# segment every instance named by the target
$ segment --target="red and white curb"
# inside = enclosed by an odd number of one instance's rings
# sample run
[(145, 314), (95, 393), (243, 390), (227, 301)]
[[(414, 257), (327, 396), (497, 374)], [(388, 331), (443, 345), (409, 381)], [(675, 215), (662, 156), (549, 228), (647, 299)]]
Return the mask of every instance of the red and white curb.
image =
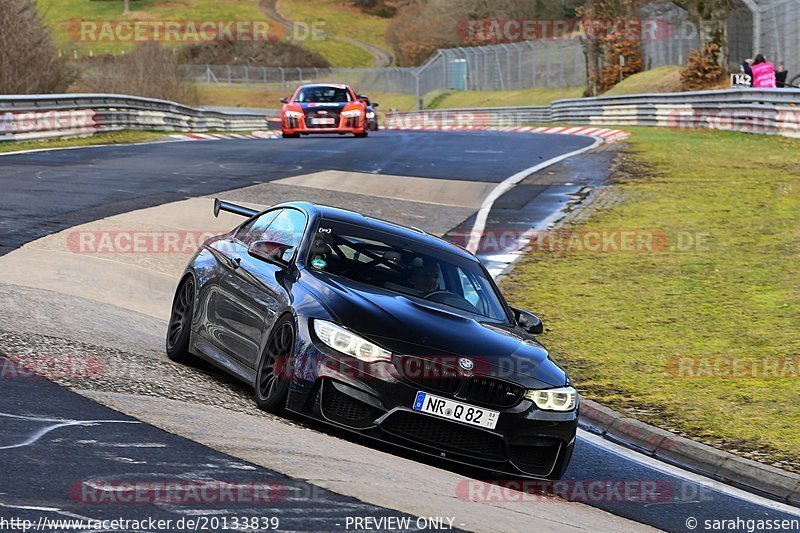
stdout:
[(514, 131), (537, 133), (569, 135), (575, 135), (597, 137), (604, 139), (608, 143), (624, 140), (630, 137), (630, 133), (625, 131), (605, 128), (587, 127), (568, 127), (524, 127), (518, 128)]
[(455, 127), (419, 126), (405, 127), (389, 126), (384, 129), (411, 131), (490, 131), (503, 132), (536, 133), (586, 136), (598, 138), (607, 143), (611, 143), (621, 141), (630, 137), (631, 133), (620, 130), (606, 128), (565, 126), (559, 127), (545, 127), (515, 126), (501, 127), (481, 126), (465, 127), (461, 128)]
[(199, 133), (171, 134), (170, 138), (178, 140), (189, 141), (229, 140), (260, 139), (274, 139), (280, 137), (280, 132), (272, 131), (256, 131), (249, 134), (221, 134)]

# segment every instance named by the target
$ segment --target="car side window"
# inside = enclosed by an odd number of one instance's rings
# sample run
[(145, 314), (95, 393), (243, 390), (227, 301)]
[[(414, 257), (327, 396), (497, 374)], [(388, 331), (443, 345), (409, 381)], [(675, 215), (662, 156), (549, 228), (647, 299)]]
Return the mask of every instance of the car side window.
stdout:
[(306, 224), (306, 216), (300, 211), (293, 209), (283, 209), (274, 219), (262, 236), (259, 240), (271, 241), (290, 246), (291, 250), (288, 250), (283, 259), (289, 261), (301, 243)]
[(253, 242), (266, 239), (262, 238), (270, 225), (276, 218), (283, 209), (277, 209), (263, 214), (249, 221), (240, 228), (236, 233), (235, 238), (240, 241), (247, 247)]
[(471, 277), (460, 268), (457, 269), (461, 285), (463, 297), (479, 310), (483, 307), (479, 292), (480, 288)]

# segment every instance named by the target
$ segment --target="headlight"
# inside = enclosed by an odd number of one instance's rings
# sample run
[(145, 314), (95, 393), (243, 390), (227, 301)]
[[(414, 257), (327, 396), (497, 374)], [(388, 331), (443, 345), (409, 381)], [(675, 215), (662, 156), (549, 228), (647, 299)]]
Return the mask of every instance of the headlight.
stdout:
[(391, 361), (391, 353), (335, 324), (321, 320), (314, 320), (314, 329), (316, 334), (322, 342), (333, 349), (345, 354), (353, 356), (365, 362)]
[(354, 109), (356, 110), (352, 110), (344, 111), (341, 113), (343, 117), (348, 118), (356, 118), (361, 116), (362, 112), (360, 109)]
[(539, 390), (527, 390), (525, 397), (534, 402), (539, 409), (551, 411), (560, 411), (564, 412), (573, 410), (577, 407), (578, 397), (577, 391), (572, 387), (569, 386), (555, 389)]
[(301, 118), (305, 115), (301, 112), (295, 111), (290, 110), (285, 112), (285, 116), (288, 118)]
[(371, 119), (375, 117), (375, 113), (373, 112), (367, 112), (366, 115), (367, 118)]

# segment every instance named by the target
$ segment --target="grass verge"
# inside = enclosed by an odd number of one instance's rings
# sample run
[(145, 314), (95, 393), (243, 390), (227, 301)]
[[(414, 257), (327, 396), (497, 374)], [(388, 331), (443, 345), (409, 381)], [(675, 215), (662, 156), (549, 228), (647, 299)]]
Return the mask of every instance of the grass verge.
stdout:
[(547, 330), (542, 339), (565, 366), (584, 395), (645, 421), (743, 455), (800, 472), (800, 338), (797, 334), (800, 308), (800, 140), (725, 132), (632, 128), (633, 135), (615, 180), (622, 202), (595, 212), (589, 221), (571, 230), (607, 232), (625, 230), (656, 236), (663, 247), (635, 246), (636, 252), (590, 252), (575, 244), (553, 254), (540, 248), (526, 255), (502, 286), (512, 303), (541, 313)]
[(335, 40), (324, 37), (319, 38), (309, 39), (302, 42), (302, 46), (322, 54), (332, 67), (349, 68), (368, 68), (373, 66), (373, 56), (366, 51), (358, 47), (348, 43)]
[[(498, 91), (432, 92), (424, 97), (426, 108), (435, 109), (462, 107), (489, 107), (523, 105), (545, 105), (554, 99), (580, 96), (581, 89), (532, 89), (516, 91)], [(200, 105), (209, 105), (277, 109), (280, 105), (279, 101), (281, 97), (290, 96), (295, 87), (284, 89), (278, 85), (259, 86), (222, 85), (209, 87), (198, 85), (197, 89)], [(392, 107), (402, 111), (416, 109), (416, 100), (414, 95), (396, 93), (366, 92), (372, 100), (380, 103), (379, 111), (388, 112)], [(359, 87), (354, 85), (354, 90), (359, 91)]]
[(168, 134), (163, 132), (141, 131), (128, 131), (124, 132), (117, 132), (103, 133), (88, 137), (80, 137), (64, 139), (0, 142), (0, 153), (4, 153), (27, 150), (46, 149), (95, 145), (125, 144), (152, 141), (163, 137)]
[[(212, 87), (197, 86), (197, 91), (200, 105), (209, 106), (226, 106), (250, 108), (278, 109), (281, 107), (280, 98), (291, 95), (295, 88), (283, 89), (279, 87), (268, 87), (262, 88), (221, 85)], [(402, 110), (414, 109), (415, 104), (415, 97), (411, 95), (392, 93), (369, 92), (369, 97), (380, 104), (379, 111), (386, 112), (393, 107)]]
[(677, 66), (664, 66), (639, 73), (629, 77), (616, 85), (604, 94), (605, 96), (652, 93), (662, 93), (679, 92), (682, 90), (681, 85), (681, 79), (680, 74), (683, 67)]
[[(358, 40), (358, 41), (385, 49), (390, 49), (384, 38), (389, 19), (367, 14), (342, 0), (280, 0), (279, 7), (283, 15), (295, 21), (309, 24), (320, 23), (319, 30), (330, 35)], [(303, 44), (322, 53), (334, 67), (372, 67), (372, 56), (367, 52), (351, 44), (325, 39), (318, 41), (308, 41)]]
[(577, 98), (582, 96), (584, 88), (534, 88), (521, 90), (503, 91), (455, 91), (438, 94), (428, 105), (429, 108), (493, 107), (549, 105), (553, 100), (568, 98)]
[[(95, 54), (106, 53), (117, 53), (131, 50), (137, 43), (132, 39), (118, 39), (110, 38), (101, 33), (102, 23), (97, 24), (98, 32), (87, 32), (82, 38), (80, 21), (96, 22), (101, 21), (122, 22), (145, 21), (192, 21), (196, 23), (207, 21), (268, 21), (268, 34), (280, 39), (284, 34), (284, 27), (277, 23), (266, 19), (254, 0), (182, 0), (178, 2), (171, 0), (139, 0), (130, 2), (130, 14), (123, 15), (123, 1), (55, 0), (35, 0), (37, 6), (47, 22), (51, 26), (56, 43), (63, 50), (73, 47), (82, 55), (87, 55), (90, 51)], [(164, 44), (184, 44), (173, 41)], [(96, 36), (95, 40), (90, 39), (92, 35)]]

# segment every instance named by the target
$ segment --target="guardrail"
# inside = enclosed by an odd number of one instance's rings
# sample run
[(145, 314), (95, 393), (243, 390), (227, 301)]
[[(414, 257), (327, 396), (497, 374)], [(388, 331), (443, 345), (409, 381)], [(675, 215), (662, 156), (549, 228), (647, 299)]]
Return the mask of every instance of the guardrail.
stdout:
[(44, 95), (0, 96), (0, 141), (13, 140), (24, 140), (92, 135), (96, 133), (127, 130), (146, 130), (172, 132), (234, 131), (246, 131), (268, 129), (267, 117), (276, 115), (277, 111), (265, 113), (222, 111), (191, 107), (168, 101), (120, 95), (92, 94), (58, 94)]
[[(679, 128), (707, 128), (800, 137), (800, 89), (763, 90), (734, 90), (655, 94), (557, 100), (548, 106), (469, 108), (388, 113), (384, 126), (390, 129), (463, 129), (560, 123), (603, 127), (614, 126), (657, 126)], [(0, 96), (0, 140), (20, 140), (89, 135), (100, 132), (134, 130), (193, 132), (212, 131), (240, 131), (269, 129), (268, 118), (277, 116), (277, 110), (263, 112), (202, 109), (186, 106), (173, 102), (120, 95), (86, 94), (32, 96)]]
[(547, 106), (449, 109), (391, 113), (387, 116), (386, 127), (394, 129), (461, 129), (520, 126), (558, 123), (604, 127), (615, 126), (655, 126), (679, 128), (706, 128), (800, 137), (800, 90), (794, 89), (766, 90), (738, 89), (734, 90), (632, 95), (558, 100)]

